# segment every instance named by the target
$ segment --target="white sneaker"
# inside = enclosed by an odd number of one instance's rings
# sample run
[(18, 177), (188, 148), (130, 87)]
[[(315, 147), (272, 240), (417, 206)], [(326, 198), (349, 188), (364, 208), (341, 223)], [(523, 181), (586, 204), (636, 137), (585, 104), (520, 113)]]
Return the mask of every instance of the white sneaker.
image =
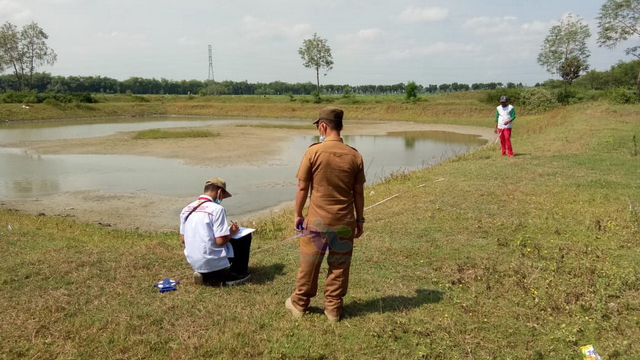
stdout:
[(202, 274), (198, 273), (199, 272), (194, 272), (193, 277), (194, 283), (197, 285), (204, 285), (203, 278)]
[(329, 314), (326, 310), (324, 313), (327, 318), (329, 321), (330, 322), (335, 323), (340, 322), (340, 316), (336, 316)]
[(295, 318), (301, 318), (304, 314), (305, 313), (301, 311), (296, 308), (295, 307), (292, 303), (291, 299), (290, 297), (286, 299), (285, 304), (285, 308), (289, 310)]

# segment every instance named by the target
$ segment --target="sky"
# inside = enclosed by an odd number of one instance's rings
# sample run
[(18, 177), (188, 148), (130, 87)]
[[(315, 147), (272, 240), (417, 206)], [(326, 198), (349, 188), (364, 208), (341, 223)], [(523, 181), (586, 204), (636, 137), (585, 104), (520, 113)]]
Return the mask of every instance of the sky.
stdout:
[(130, 77), (207, 80), (209, 73), (209, 44), (211, 48), (215, 81), (282, 82), (315, 82), (315, 70), (305, 68), (298, 52), (304, 40), (312, 37), (314, 33), (327, 40), (333, 56), (334, 68), (321, 74), (321, 84), (394, 84), (414, 81), (419, 84), (510, 82), (532, 85), (554, 77), (536, 62), (541, 45), (550, 28), (569, 12), (579, 16), (590, 26), (592, 36), (589, 40), (591, 69), (606, 70), (618, 62), (636, 60), (623, 52), (631, 44), (637, 45), (639, 38), (632, 39), (612, 50), (597, 47), (597, 17), (604, 0), (447, 0), (429, 1), (407, 0), (327, 0), (321, 1), (261, 0), (0, 0), (0, 23), (10, 22), (20, 27), (34, 21), (49, 35), (48, 44), (58, 55), (57, 64), (39, 69), (53, 75), (104, 76), (124, 80)]

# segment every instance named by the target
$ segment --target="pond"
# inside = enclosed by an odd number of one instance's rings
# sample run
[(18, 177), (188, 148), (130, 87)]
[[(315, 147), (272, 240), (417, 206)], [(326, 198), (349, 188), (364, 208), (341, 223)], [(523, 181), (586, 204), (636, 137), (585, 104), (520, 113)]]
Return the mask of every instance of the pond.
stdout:
[[(146, 194), (176, 197), (189, 197), (201, 190), (203, 181), (213, 176), (225, 178), (234, 197), (224, 201), (230, 215), (245, 214), (269, 208), (293, 199), (296, 183), (295, 175), (302, 155), (307, 147), (318, 140), (317, 136), (295, 136), (283, 147), (283, 153), (277, 161), (258, 166), (241, 165), (216, 167), (190, 166), (179, 160), (127, 155), (34, 155), (23, 149), (0, 147), (0, 199), (38, 198), (75, 191), (98, 190), (107, 194)], [(477, 136), (435, 131), (389, 133), (384, 136), (342, 136), (345, 143), (356, 148), (363, 155), (368, 185), (380, 180), (396, 172), (413, 170), (433, 165), (450, 157), (467, 152), (487, 142)], [(48, 122), (13, 124), (0, 126), (0, 145), (20, 141), (51, 140), (104, 136), (125, 131), (135, 131), (154, 128), (195, 127), (214, 124), (255, 123), (291, 124), (291, 121), (241, 120), (206, 120), (173, 117), (148, 119), (108, 119), (90, 123), (66, 122)]]

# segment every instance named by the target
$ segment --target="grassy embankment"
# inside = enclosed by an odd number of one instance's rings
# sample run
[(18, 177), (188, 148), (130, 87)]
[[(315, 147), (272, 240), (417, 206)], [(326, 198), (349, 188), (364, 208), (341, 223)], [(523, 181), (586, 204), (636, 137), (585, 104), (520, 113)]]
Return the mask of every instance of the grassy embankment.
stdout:
[[(366, 233), (357, 242), (344, 320), (338, 324), (328, 324), (321, 311), (322, 295), (313, 301), (313, 312), (299, 321), (286, 314), (282, 304), (293, 288), (297, 262), (295, 245), (279, 241), (291, 235), (291, 213), (264, 221), (255, 233), (251, 283), (234, 288), (200, 288), (192, 284), (176, 233), (156, 234), (116, 231), (59, 218), (37, 217), (0, 210), (0, 339), (0, 358), (131, 358), (422, 359), (578, 359), (580, 345), (593, 344), (604, 359), (640, 359), (640, 206), (639, 107), (584, 103), (539, 116), (520, 116), (514, 130), (515, 158), (500, 157), (496, 144), (421, 171), (399, 176), (367, 189), (367, 206), (401, 192), (401, 195), (367, 211)], [(178, 291), (160, 295), (150, 284), (167, 276), (183, 281)], [(461, 121), (478, 125), (485, 113)], [(376, 103), (362, 113), (378, 111)], [(458, 123), (450, 115), (440, 121)]]
[(448, 122), (455, 113), (457, 125), (475, 125), (478, 119), (487, 120), (486, 112), (493, 108), (477, 101), (484, 93), (477, 93), (451, 94), (423, 97), (423, 101), (416, 103), (403, 103), (403, 96), (362, 96), (354, 98), (324, 97), (323, 104), (314, 104), (308, 96), (295, 97), (295, 102), (286, 96), (261, 97), (257, 96), (232, 96), (210, 97), (97, 95), (99, 102), (94, 104), (63, 104), (59, 106), (52, 106), (44, 104), (31, 104), (27, 109), (21, 104), (0, 104), (0, 121), (8, 122), (26, 120), (70, 119), (101, 117), (134, 117), (175, 115), (188, 116), (259, 118), (310, 119), (317, 117), (317, 112), (320, 107), (328, 105), (336, 105), (344, 108), (347, 119), (392, 120), (404, 120), (427, 119), (431, 122)]

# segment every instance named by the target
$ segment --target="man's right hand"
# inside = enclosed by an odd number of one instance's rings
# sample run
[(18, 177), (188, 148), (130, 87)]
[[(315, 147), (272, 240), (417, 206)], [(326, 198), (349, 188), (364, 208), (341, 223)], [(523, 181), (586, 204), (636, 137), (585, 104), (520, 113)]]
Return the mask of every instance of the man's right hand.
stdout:
[(304, 218), (302, 217), (296, 217), (294, 223), (294, 227), (297, 232), (302, 232), (304, 229)]
[(233, 236), (239, 232), (239, 225), (238, 227), (237, 223), (233, 223), (230, 227), (230, 236)]

